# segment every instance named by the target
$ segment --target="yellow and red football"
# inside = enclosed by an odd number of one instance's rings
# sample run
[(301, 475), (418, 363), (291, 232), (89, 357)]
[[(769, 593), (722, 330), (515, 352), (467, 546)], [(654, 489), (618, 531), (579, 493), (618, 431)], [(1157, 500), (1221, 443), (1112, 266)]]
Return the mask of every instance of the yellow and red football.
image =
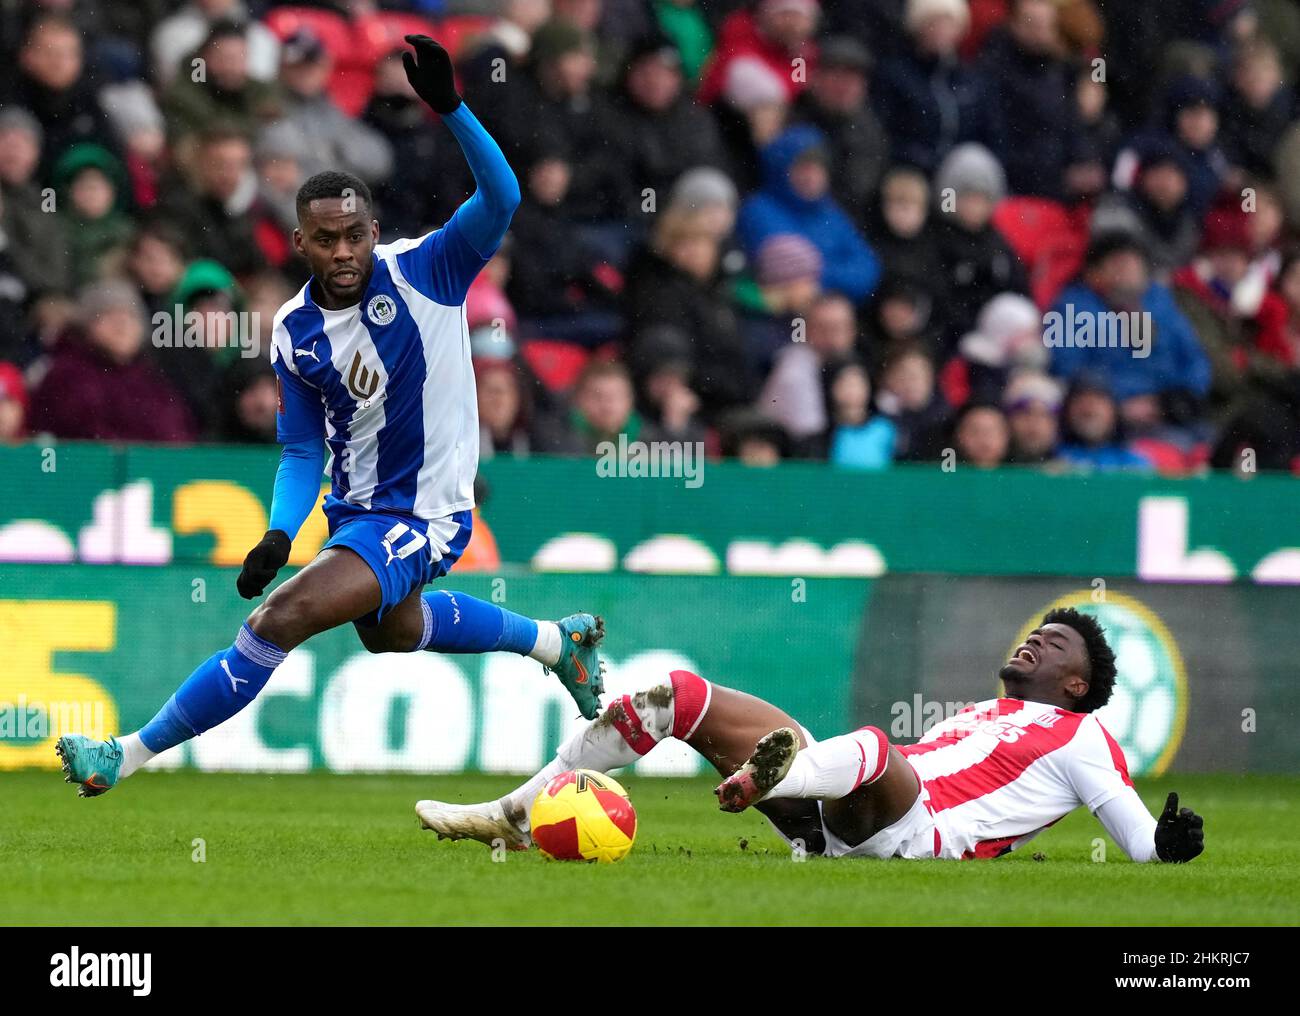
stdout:
[(623, 787), (611, 777), (591, 770), (579, 769), (562, 773), (552, 778), (539, 793), (532, 806), (530, 820), (533, 840), (544, 855), (550, 859), (610, 863), (620, 860), (630, 852), (635, 839), (637, 823), (636, 813)]

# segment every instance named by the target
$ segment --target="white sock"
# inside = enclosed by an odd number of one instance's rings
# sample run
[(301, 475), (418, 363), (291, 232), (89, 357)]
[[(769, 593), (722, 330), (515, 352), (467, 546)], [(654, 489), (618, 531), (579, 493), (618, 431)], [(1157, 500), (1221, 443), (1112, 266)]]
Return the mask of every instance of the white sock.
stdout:
[[(598, 718), (576, 733), (558, 749), (556, 757), (525, 783), (500, 800), (508, 818), (523, 830), (529, 829), (529, 813), (536, 796), (552, 777), (573, 769), (584, 768), (602, 772), (632, 764), (666, 737), (672, 736), (676, 722), (674, 685), (664, 684), (629, 695), (622, 696), (610, 704)], [(688, 722), (695, 723), (694, 712)]]
[(812, 744), (798, 752), (787, 775), (763, 799), (804, 798), (832, 800), (844, 797), (860, 786), (872, 783), (883, 775), (887, 768), (889, 744), (883, 733), (874, 727), (865, 727), (859, 730)]
[(132, 774), (157, 754), (145, 746), (137, 732), (118, 738), (118, 742), (123, 752), (123, 758), (118, 778), (122, 779)]
[(571, 768), (557, 756), (526, 782), (499, 800), (508, 820), (521, 830), (526, 832), (530, 827), (530, 813), (532, 805), (541, 789), (555, 776)]
[(550, 621), (542, 621), (537, 621), (538, 635), (534, 646), (527, 655), (531, 658), (537, 660), (547, 667), (553, 667), (559, 662), (562, 643), (562, 635), (557, 623)]

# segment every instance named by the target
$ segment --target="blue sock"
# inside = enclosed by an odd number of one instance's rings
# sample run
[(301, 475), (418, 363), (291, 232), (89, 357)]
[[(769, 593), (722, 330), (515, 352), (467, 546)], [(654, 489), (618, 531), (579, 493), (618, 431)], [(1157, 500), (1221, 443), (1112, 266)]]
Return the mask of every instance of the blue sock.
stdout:
[(422, 598), (424, 621), (423, 637), (416, 648), (446, 653), (479, 653), (503, 651), (526, 655), (534, 648), (538, 634), (537, 623), (531, 619), (460, 592), (440, 590), (424, 594)]
[(247, 706), (257, 695), (286, 655), (284, 651), (256, 635), (246, 623), (241, 628), (234, 645), (208, 659), (197, 668), (150, 722), (139, 731), (140, 739), (150, 751), (161, 752), (220, 724)]

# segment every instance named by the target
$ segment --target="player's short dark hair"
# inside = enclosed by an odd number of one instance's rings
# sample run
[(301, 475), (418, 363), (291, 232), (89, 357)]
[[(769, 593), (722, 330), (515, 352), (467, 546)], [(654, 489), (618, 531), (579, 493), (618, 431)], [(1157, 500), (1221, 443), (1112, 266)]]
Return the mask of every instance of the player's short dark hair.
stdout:
[(312, 201), (327, 198), (342, 198), (354, 196), (360, 199), (368, 209), (373, 207), (373, 201), (370, 189), (359, 177), (347, 172), (330, 170), (318, 173), (308, 178), (301, 186), (296, 195), (296, 210), (300, 221)]
[(1106, 705), (1112, 695), (1117, 671), (1114, 652), (1107, 642), (1103, 628), (1094, 616), (1082, 613), (1071, 606), (1049, 610), (1042, 619), (1041, 625), (1058, 624), (1068, 626), (1078, 633), (1084, 642), (1088, 665), (1089, 691), (1076, 702), (1076, 711), (1090, 713)]

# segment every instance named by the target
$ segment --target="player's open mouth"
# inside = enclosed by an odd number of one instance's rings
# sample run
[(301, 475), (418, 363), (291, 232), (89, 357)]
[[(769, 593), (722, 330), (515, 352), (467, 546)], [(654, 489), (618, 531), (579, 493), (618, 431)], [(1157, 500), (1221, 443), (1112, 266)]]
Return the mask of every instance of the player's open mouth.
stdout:
[(1038, 661), (1036, 653), (1031, 646), (1026, 645), (1018, 649), (1011, 659), (1013, 661), (1025, 662), (1031, 665), (1036, 665)]
[(331, 280), (340, 285), (350, 285), (355, 283), (359, 278), (359, 273), (351, 270), (342, 270), (334, 273), (331, 277)]

